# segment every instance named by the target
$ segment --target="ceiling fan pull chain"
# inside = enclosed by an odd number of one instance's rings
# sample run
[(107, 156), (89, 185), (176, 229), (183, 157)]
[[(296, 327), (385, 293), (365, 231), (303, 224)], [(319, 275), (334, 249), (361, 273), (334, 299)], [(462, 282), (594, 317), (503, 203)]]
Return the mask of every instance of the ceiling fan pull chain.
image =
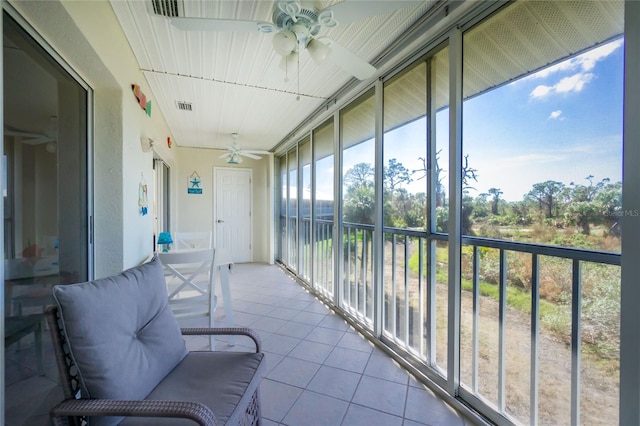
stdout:
[(288, 61), (285, 55), (284, 59), (285, 71), (285, 80), (284, 78), (285, 83), (288, 82), (289, 82), (288, 71)]

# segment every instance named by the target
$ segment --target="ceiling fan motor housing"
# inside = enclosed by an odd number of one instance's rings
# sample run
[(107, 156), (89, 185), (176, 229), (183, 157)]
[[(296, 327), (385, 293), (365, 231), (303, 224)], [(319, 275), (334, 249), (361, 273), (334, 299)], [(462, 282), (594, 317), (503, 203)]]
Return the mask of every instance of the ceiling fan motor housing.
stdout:
[[(309, 34), (313, 36), (317, 35), (321, 27), (318, 22), (318, 7), (316, 2), (289, 2), (285, 1), (280, 3), (276, 7), (273, 14), (273, 22), (276, 27), (281, 30), (286, 29), (290, 29), (295, 25), (300, 25), (305, 27), (309, 30)], [(295, 3), (297, 7), (286, 7)]]

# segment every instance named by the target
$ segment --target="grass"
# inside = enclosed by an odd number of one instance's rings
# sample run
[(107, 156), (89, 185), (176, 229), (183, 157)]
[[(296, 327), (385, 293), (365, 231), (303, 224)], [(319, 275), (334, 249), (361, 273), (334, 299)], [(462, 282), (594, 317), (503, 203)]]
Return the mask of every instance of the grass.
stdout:
[[(554, 303), (541, 298), (539, 305), (539, 313), (540, 323), (550, 331), (563, 337), (570, 335), (571, 323), (571, 305)], [(531, 293), (528, 291), (515, 286), (507, 285), (506, 291), (507, 305), (512, 308), (530, 315), (531, 311)], [(448, 259), (448, 250), (440, 249), (436, 251), (436, 261), (438, 265), (436, 273), (436, 281), (442, 283), (448, 283), (448, 273), (447, 269), (439, 266), (446, 266)], [(479, 292), (481, 296), (490, 298), (499, 302), (500, 294), (500, 290), (499, 285), (480, 280), (479, 287)], [(409, 267), (413, 274), (418, 274), (418, 251), (415, 251), (409, 261)], [(463, 278), (461, 281), (462, 291), (473, 292), (473, 284), (471, 280)], [(610, 348), (598, 348), (596, 343), (595, 345), (590, 345), (590, 351), (597, 353), (609, 351)], [(602, 345), (607, 345), (603, 341)]]
[[(616, 312), (619, 313), (619, 282), (615, 278), (615, 272), (607, 265), (588, 264), (583, 271), (583, 326), (590, 324), (597, 331), (590, 337), (583, 335), (584, 350), (594, 356), (615, 361), (618, 357), (619, 341), (617, 341)], [(542, 287), (539, 308), (540, 325), (564, 341), (571, 336), (571, 288), (562, 287), (562, 283), (567, 281), (567, 260), (548, 257), (543, 261), (546, 281), (558, 286), (557, 293), (542, 292), (547, 288)], [(508, 259), (509, 280), (506, 290), (507, 306), (520, 312), (530, 314), (531, 310), (531, 295), (529, 279), (530, 262), (520, 256), (509, 254)], [(481, 277), (489, 278), (479, 282), (481, 296), (498, 301), (500, 292), (496, 274), (497, 256), (492, 249), (480, 248), (483, 270)], [(436, 244), (436, 280), (440, 283), (448, 283), (448, 252), (446, 244)], [(414, 250), (408, 261), (409, 270), (416, 275), (419, 270), (419, 262), (418, 251)], [(344, 245), (353, 244), (356, 240), (359, 248), (357, 256), (362, 249), (362, 233), (356, 231), (349, 242), (345, 235), (342, 242)], [(472, 281), (464, 276), (461, 283), (463, 291), (473, 292)], [(463, 257), (471, 255), (471, 246), (462, 248)], [(517, 230), (511, 230), (512, 234), (520, 236)], [(412, 240), (410, 244), (416, 244), (418, 240)]]

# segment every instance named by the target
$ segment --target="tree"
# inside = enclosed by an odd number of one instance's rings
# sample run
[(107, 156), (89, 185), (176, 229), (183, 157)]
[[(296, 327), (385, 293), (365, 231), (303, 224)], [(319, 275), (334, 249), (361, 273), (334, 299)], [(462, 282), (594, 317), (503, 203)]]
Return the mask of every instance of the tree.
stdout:
[[(445, 188), (442, 182), (444, 176), (443, 169), (439, 165), (438, 161), (442, 148), (436, 152), (435, 159), (435, 185), (436, 207), (443, 207), (445, 204)], [(411, 171), (411, 175), (420, 174), (415, 180), (425, 179), (428, 175), (429, 171), (426, 158), (420, 157), (418, 158), (422, 163), (422, 168), (416, 169)]]
[(385, 187), (389, 189), (392, 193), (396, 190), (398, 186), (404, 183), (408, 183), (412, 182), (409, 171), (402, 163), (398, 162), (395, 158), (391, 158), (388, 162), (388, 166), (383, 169), (384, 183)]
[(594, 176), (590, 175), (585, 178), (589, 183), (589, 186), (576, 184), (572, 181), (568, 190), (568, 195), (569, 201), (567, 205), (567, 214), (575, 225), (580, 228), (580, 232), (585, 235), (590, 235), (591, 225), (597, 225), (603, 222), (603, 208), (601, 204), (595, 201), (596, 197), (610, 180), (606, 178), (595, 184), (593, 182)]
[(585, 178), (589, 183), (588, 186), (576, 184), (573, 182), (569, 183), (571, 188), (570, 195), (571, 201), (588, 202), (593, 201), (595, 197), (604, 187), (611, 180), (608, 178), (604, 178), (599, 182), (594, 185), (593, 182), (594, 175), (590, 175)]
[(615, 183), (605, 185), (600, 192), (596, 195), (595, 200), (600, 208), (600, 211), (603, 217), (603, 221), (608, 227), (609, 234), (618, 237), (622, 236), (619, 222), (622, 212), (622, 182), (617, 182)]
[[(436, 152), (434, 164), (435, 170), (436, 207), (440, 207), (445, 206), (445, 197), (446, 199), (445, 187), (442, 182), (445, 177), (445, 170), (440, 167), (439, 160), (442, 149), (441, 149)], [(462, 190), (476, 189), (470, 185), (471, 180), (477, 182), (477, 169), (473, 168), (469, 166), (469, 155), (465, 155), (462, 167)], [(428, 176), (429, 169), (426, 158), (421, 157), (417, 158), (422, 162), (422, 168), (416, 169), (411, 172), (412, 176), (417, 173), (422, 174), (415, 179), (418, 180), (422, 179)]]
[(411, 194), (411, 202), (410, 206), (406, 209), (405, 214), (405, 220), (408, 227), (425, 229), (427, 224), (426, 215), (426, 210), (427, 200), (426, 193), (422, 192), (415, 194)]
[(470, 189), (476, 189), (469, 184), (470, 180), (477, 182), (477, 169), (471, 168), (468, 163), (468, 159), (469, 155), (464, 155), (464, 162), (462, 166), (462, 190), (464, 191)]
[(595, 224), (598, 220), (599, 212), (595, 203), (584, 201), (576, 201), (568, 204), (567, 209), (567, 213), (571, 218), (572, 222), (579, 228), (581, 233), (585, 235), (590, 235), (591, 224)]
[(348, 190), (344, 200), (344, 211), (345, 221), (354, 223), (365, 224), (374, 224), (375, 200), (375, 192), (372, 184), (367, 184), (363, 185), (350, 187)]
[[(375, 200), (374, 173), (374, 169), (372, 165), (367, 163), (358, 163), (346, 172), (344, 178), (344, 184), (347, 186), (344, 197), (344, 221), (360, 224), (374, 224)], [(365, 283), (366, 261), (366, 256), (372, 244), (372, 239), (369, 239), (367, 244), (361, 244), (360, 248), (361, 252), (359, 256), (354, 253), (354, 255), (360, 263), (360, 283)], [(371, 231), (361, 230), (363, 234)]]
[(502, 192), (499, 188), (490, 188), (487, 192), (493, 196), (491, 204), (491, 213), (494, 215), (498, 215), (498, 207), (500, 199), (500, 195), (503, 194), (503, 190)]
[(540, 209), (546, 218), (554, 218), (554, 209), (557, 203), (556, 196), (562, 192), (565, 186), (563, 183), (556, 181), (549, 180), (544, 182), (534, 184), (533, 189), (526, 194), (526, 197), (537, 201)]
[(477, 195), (473, 201), (473, 208), (474, 206), (473, 215), (474, 219), (482, 218), (486, 218), (489, 214), (490, 211), (487, 205), (488, 205), (487, 198), (490, 195), (487, 193), (482, 193)]
[(373, 185), (373, 180), (375, 175), (375, 171), (372, 165), (368, 163), (358, 163), (346, 172), (344, 176), (344, 184), (349, 187), (354, 186), (362, 186), (368, 184)]
[(533, 221), (531, 209), (531, 200), (521, 200), (523, 201), (512, 202), (508, 204), (508, 206), (511, 212), (511, 223), (518, 225), (530, 225)]
[(374, 169), (369, 163), (358, 163), (345, 173), (344, 180), (345, 185), (347, 185), (344, 197), (344, 211), (345, 221), (349, 222), (367, 224), (372, 224), (373, 222), (375, 207), (375, 191), (373, 179), (374, 175)]
[(462, 198), (461, 223), (461, 230), (463, 234), (468, 235), (473, 235), (472, 227), (473, 223), (471, 216), (473, 212), (474, 208), (473, 203), (473, 198), (465, 192)]

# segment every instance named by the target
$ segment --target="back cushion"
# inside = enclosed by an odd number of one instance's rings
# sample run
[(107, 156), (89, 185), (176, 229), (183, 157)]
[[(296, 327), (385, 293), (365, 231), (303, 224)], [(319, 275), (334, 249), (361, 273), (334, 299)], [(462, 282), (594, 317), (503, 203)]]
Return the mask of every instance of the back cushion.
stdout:
[(143, 400), (165, 376), (185, 357), (187, 350), (177, 322), (168, 305), (166, 285), (162, 264), (156, 256), (150, 262), (127, 270), (118, 275), (84, 283), (54, 286), (53, 294), (60, 310), (71, 353), (79, 371), (82, 392), (84, 397)]

